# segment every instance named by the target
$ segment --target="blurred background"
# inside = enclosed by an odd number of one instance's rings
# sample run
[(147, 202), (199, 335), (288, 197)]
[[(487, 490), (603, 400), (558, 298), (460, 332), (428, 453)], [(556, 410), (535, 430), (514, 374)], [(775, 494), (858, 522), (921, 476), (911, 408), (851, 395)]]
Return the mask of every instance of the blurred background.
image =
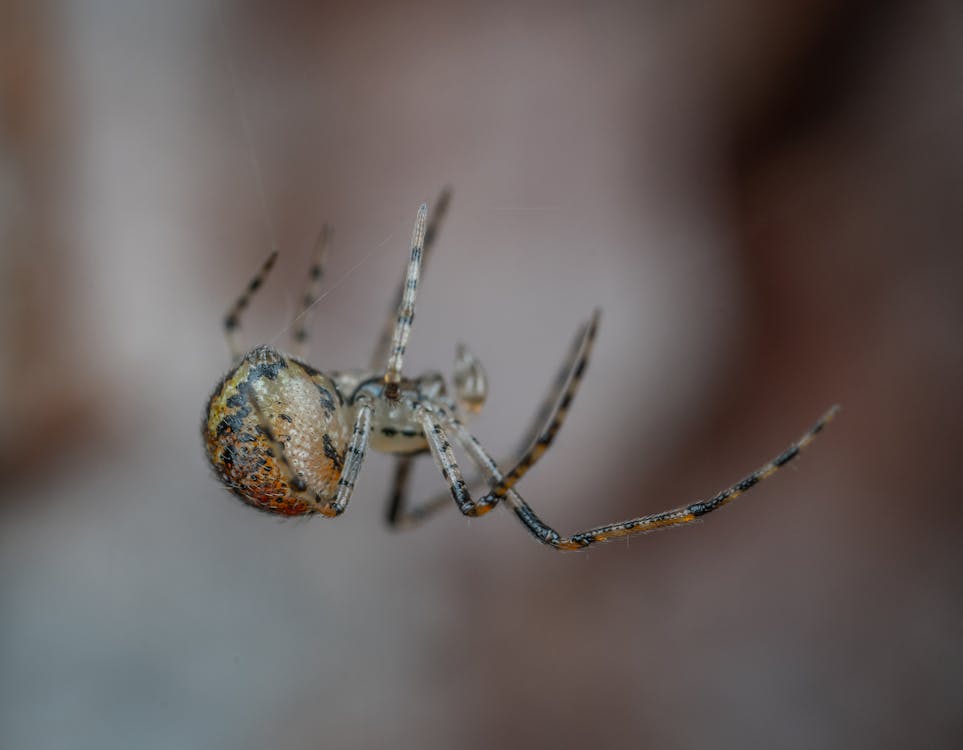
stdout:
[[(6, 0), (0, 27), (0, 746), (4, 748), (745, 747), (814, 748), (958, 747), (963, 735), (960, 458), (963, 195), (963, 6), (951, 0), (730, 0), (726, 2), (236, 3)], [(337, 227), (323, 298), (312, 325), (312, 362), (324, 370), (365, 365), (403, 266), (415, 208), (450, 182), (455, 200), (420, 293), (407, 370), (450, 369), (456, 342), (465, 340), (488, 366), (491, 399), (472, 429), (495, 455), (505, 453), (524, 431), (578, 325), (597, 304), (605, 311), (594, 360), (558, 442), (518, 489), (547, 520), (566, 533), (708, 497), (780, 451), (836, 401), (845, 411), (801, 459), (737, 503), (693, 526), (562, 556), (538, 545), (506, 511), (470, 522), (453, 510), (411, 533), (391, 534), (382, 522), (392, 463), (381, 455), (368, 460), (348, 513), (337, 521), (277, 522), (238, 504), (212, 478), (198, 437), (202, 406), (230, 360), (220, 330), (223, 313), (275, 243), (282, 258), (244, 322), (246, 341), (283, 344), (320, 223)], [(417, 495), (435, 494), (443, 482), (427, 458), (416, 474)]]

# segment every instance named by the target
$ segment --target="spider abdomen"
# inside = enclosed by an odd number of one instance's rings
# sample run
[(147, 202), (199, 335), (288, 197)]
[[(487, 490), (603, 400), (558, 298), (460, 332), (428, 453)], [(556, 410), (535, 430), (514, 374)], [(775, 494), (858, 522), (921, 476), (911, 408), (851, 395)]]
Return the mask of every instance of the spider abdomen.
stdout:
[[(209, 401), (203, 432), (208, 459), (222, 482), (245, 502), (259, 509), (285, 516), (305, 515), (318, 512), (322, 504), (336, 495), (351, 431), (352, 418), (335, 384), (325, 375), (268, 347), (259, 347), (251, 352), (221, 381)], [(289, 469), (282, 464), (275, 447), (281, 445)]]

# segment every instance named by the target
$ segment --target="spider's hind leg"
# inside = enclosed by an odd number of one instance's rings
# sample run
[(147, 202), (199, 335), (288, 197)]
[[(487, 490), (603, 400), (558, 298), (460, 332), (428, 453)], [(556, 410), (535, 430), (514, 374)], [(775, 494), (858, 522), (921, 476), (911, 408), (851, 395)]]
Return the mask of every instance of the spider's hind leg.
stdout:
[(331, 243), (333, 232), (331, 226), (325, 223), (322, 227), (315, 244), (314, 255), (309, 271), (308, 281), (300, 303), (299, 309), (292, 322), (293, 355), (300, 358), (305, 357), (306, 343), (308, 338), (307, 327), (312, 309), (319, 296), (321, 283), (324, 275), (324, 266)]
[(225, 336), (230, 351), (235, 362), (239, 361), (243, 353), (239, 343), (237, 333), (240, 326), (241, 315), (248, 306), (253, 295), (260, 287), (270, 272), (278, 257), (278, 253), (275, 249), (267, 258), (257, 273), (251, 280), (246, 288), (238, 298), (225, 316), (223, 324)]
[(417, 410), (424, 434), (435, 462), (449, 486), (450, 494), (460, 512), (467, 516), (481, 515), (491, 508), (479, 509), (472, 497), (468, 485), (464, 480), (459, 466), (453, 452), (443, 421), (451, 423), (445, 411), (434, 408), (427, 408), (422, 405)]

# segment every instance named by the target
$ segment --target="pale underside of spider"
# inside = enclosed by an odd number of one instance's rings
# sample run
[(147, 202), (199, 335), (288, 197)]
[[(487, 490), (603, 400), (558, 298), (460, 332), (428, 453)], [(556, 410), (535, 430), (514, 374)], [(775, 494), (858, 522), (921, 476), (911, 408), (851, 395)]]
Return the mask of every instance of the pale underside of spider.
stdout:
[[(293, 329), (294, 351), (290, 356), (263, 345), (242, 356), (236, 341), (240, 317), (275, 262), (277, 253), (271, 255), (226, 316), (225, 330), (236, 366), (221, 380), (208, 402), (202, 430), (208, 457), (220, 480), (243, 501), (258, 509), (283, 516), (338, 516), (347, 508), (368, 447), (396, 456), (396, 471), (386, 516), (391, 527), (411, 526), (452, 503), (466, 516), (482, 516), (504, 501), (530, 533), (541, 542), (558, 550), (578, 550), (597, 543), (690, 523), (728, 503), (794, 459), (838, 412), (838, 406), (829, 410), (796, 443), (740, 481), (712, 497), (685, 506), (563, 536), (544, 522), (514, 488), (551, 445), (566, 417), (586, 369), (599, 325), (598, 310), (579, 328), (570, 351), (512, 461), (496, 463), (465, 426), (468, 417), (479, 412), (487, 396), (486, 375), (479, 360), (463, 345), (457, 348), (452, 391), (441, 374), (434, 371), (414, 378), (403, 377), (402, 364), (413, 320), (418, 284), (451, 196), (447, 189), (440, 196), (430, 217), (426, 203), (418, 211), (406, 271), (368, 369), (322, 373), (302, 360), (308, 313), (316, 302), (332, 232), (325, 226), (319, 239), (307, 289)], [(448, 485), (448, 491), (420, 505), (409, 506), (407, 492), (413, 458), (429, 451)], [(480, 472), (481, 488), (473, 491), (464, 479), (454, 452), (458, 448)]]

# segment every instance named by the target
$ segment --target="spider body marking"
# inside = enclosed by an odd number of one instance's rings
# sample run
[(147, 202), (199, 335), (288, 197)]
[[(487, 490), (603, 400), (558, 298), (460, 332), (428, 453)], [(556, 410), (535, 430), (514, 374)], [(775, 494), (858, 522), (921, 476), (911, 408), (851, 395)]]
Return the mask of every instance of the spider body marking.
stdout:
[[(320, 511), (318, 501), (303, 495), (303, 484), (311, 487), (320, 498), (335, 495), (351, 434), (353, 414), (333, 380), (302, 362), (285, 356), (270, 347), (258, 347), (247, 354), (216, 388), (209, 401), (204, 437), (208, 457), (222, 482), (243, 500), (256, 508), (285, 516), (304, 515)], [(286, 460), (295, 471), (295, 476), (288, 475), (275, 452), (275, 441), (283, 444)]]
[[(289, 517), (323, 512), (325, 498), (336, 496), (359, 409), (370, 408), (369, 447), (380, 452), (402, 456), (423, 453), (429, 449), (414, 404), (451, 404), (443, 376), (435, 372), (399, 382), (399, 398), (392, 400), (378, 398), (383, 385), (383, 373), (356, 370), (326, 375), (306, 363), (266, 346), (259, 346), (243, 357), (237, 366), (222, 379), (209, 400), (204, 429), (204, 439), (208, 458), (222, 482), (245, 502), (259, 509)], [(278, 442), (283, 448), (285, 466), (275, 451)], [(311, 490), (317, 497), (304, 496), (305, 489)]]
[[(438, 371), (413, 378), (403, 376), (403, 360), (414, 317), (416, 291), (451, 195), (444, 190), (430, 218), (425, 203), (419, 210), (412, 236), (410, 259), (368, 369), (324, 373), (307, 364), (301, 354), (307, 339), (306, 320), (318, 296), (331, 230), (326, 226), (320, 234), (302, 307), (293, 327), (294, 351), (289, 355), (267, 346), (259, 346), (242, 356), (235, 340), (241, 316), (277, 259), (273, 252), (224, 319), (224, 328), (236, 364), (220, 382), (209, 399), (201, 430), (208, 458), (222, 483), (251, 507), (282, 516), (340, 515), (347, 507), (368, 448), (396, 456), (395, 479), (387, 510), (387, 520), (394, 528), (413, 525), (452, 503), (466, 516), (483, 516), (503, 501), (535, 539), (558, 550), (577, 550), (601, 542), (690, 523), (728, 503), (791, 462), (839, 412), (835, 406), (785, 451), (734, 485), (706, 500), (565, 536), (546, 524), (515, 490), (516, 485), (550, 447), (563, 424), (587, 368), (601, 317), (598, 310), (578, 329), (570, 351), (511, 461), (496, 463), (464, 424), (482, 409), (487, 395), (487, 380), (483, 366), (464, 345), (457, 346), (452, 390)], [(429, 451), (448, 486), (448, 492), (409, 508), (407, 493), (412, 461)], [(480, 474), (471, 483), (464, 479), (454, 451), (463, 452)]]

